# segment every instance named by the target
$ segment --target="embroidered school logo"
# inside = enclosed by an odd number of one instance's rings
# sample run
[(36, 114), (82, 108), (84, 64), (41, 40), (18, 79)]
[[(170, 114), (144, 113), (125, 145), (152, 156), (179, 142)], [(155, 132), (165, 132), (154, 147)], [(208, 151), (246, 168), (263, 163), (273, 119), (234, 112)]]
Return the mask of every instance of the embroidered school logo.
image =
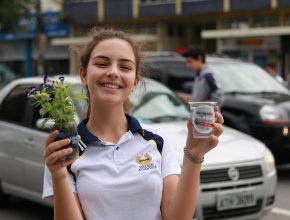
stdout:
[(153, 162), (152, 164), (152, 159), (151, 155), (147, 152), (145, 153), (143, 152), (138, 155), (137, 156), (136, 160), (139, 165), (140, 163), (139, 171), (147, 170), (157, 168), (155, 164)]

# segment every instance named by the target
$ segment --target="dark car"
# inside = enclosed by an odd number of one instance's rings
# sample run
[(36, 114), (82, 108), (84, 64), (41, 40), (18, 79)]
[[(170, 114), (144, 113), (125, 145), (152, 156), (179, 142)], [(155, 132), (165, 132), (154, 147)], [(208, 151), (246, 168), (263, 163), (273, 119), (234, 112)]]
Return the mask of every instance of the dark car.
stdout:
[(152, 78), (166, 85), (173, 90), (176, 91), (189, 90), (185, 87), (191, 87), (191, 83), (194, 79), (194, 74), (186, 68), (185, 62), (184, 58), (177, 53), (171, 52), (149, 52), (145, 54), (145, 61), (143, 64), (145, 67), (145, 72), (148, 73), (148, 77)]
[[(278, 164), (286, 163), (290, 163), (290, 135), (289, 131), (290, 123), (290, 94), (289, 90), (280, 84), (270, 76), (261, 68), (254, 64), (233, 59), (208, 56), (206, 59), (209, 66), (214, 70), (216, 79), (221, 90), (220, 108), (225, 120), (225, 124), (231, 127), (251, 135), (263, 141), (271, 150), (274, 154)], [(148, 68), (152, 77), (167, 85), (175, 91), (188, 90), (191, 86), (194, 78), (194, 74), (187, 70), (185, 60), (182, 56), (172, 53), (163, 53), (154, 56), (148, 55)]]

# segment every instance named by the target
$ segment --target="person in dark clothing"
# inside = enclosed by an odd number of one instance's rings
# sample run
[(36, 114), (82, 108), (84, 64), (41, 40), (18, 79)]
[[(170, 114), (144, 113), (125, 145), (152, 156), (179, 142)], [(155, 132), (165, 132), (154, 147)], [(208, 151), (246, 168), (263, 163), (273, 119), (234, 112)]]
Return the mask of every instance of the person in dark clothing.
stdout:
[[(186, 64), (188, 69), (189, 69), (195, 73), (195, 78), (192, 89), (191, 94), (191, 96), (187, 98), (188, 100), (186, 101), (218, 101), (218, 88), (217, 83), (214, 77), (214, 73), (212, 69), (205, 64), (205, 52), (201, 48), (195, 47), (190, 47), (183, 55), (186, 59)], [(186, 99), (186, 97), (181, 95), (182, 99)]]

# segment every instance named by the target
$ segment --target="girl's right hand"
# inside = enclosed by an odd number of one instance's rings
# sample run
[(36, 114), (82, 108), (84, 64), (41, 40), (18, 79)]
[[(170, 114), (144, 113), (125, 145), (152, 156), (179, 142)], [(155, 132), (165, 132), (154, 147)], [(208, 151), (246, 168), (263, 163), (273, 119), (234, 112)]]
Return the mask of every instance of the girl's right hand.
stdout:
[(74, 149), (70, 148), (68, 148), (60, 149), (62, 148), (70, 143), (70, 139), (65, 139), (57, 141), (54, 141), (57, 136), (59, 132), (56, 130), (50, 134), (46, 140), (45, 144), (44, 155), (44, 160), (47, 166), (51, 173), (52, 177), (52, 178), (56, 178), (58, 179), (62, 178), (66, 178), (67, 174), (67, 169), (65, 168), (75, 160), (76, 159), (73, 159), (61, 161), (59, 159), (63, 157), (72, 153)]

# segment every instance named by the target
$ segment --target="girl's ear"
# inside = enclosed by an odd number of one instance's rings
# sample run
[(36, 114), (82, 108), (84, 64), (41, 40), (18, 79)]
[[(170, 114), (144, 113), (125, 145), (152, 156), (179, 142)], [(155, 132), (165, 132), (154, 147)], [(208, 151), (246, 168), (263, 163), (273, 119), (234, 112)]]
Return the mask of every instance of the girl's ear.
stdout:
[(135, 91), (136, 87), (137, 87), (140, 80), (140, 76), (136, 76), (136, 78), (134, 82), (133, 89), (131, 90)]
[(87, 76), (86, 71), (84, 67), (80, 67), (79, 72), (80, 78), (84, 86), (87, 86)]

